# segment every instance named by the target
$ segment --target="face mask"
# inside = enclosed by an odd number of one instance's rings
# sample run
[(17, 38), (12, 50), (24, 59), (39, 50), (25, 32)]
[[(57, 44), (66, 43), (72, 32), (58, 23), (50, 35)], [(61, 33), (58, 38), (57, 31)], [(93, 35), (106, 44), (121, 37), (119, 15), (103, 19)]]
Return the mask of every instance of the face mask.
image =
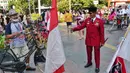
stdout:
[(19, 22), (21, 20), (17, 19), (12, 19), (12, 22)]

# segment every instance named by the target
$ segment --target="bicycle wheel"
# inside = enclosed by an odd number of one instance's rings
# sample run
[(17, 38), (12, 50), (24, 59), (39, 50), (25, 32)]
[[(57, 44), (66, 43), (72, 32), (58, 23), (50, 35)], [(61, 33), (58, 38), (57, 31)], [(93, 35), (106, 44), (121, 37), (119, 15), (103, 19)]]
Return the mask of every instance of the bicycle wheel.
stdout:
[(1, 58), (0, 59), (0, 63), (8, 62), (15, 61), (15, 58), (12, 56), (13, 55), (9, 53), (5, 50), (0, 50), (0, 54)]
[(4, 67), (5, 68), (4, 66), (3, 68), (3, 64), (6, 64), (11, 63), (15, 61), (15, 59), (11, 54), (6, 51), (8, 50), (3, 49), (1, 50), (0, 51), (0, 57), (1, 55), (0, 62), (0, 69), (3, 71), (5, 71)]
[(0, 57), (1, 55), (0, 62), (0, 69), (7, 72), (23, 72), (24, 71), (26, 67), (25, 62), (21, 62), (13, 57), (13, 55), (6, 51), (9, 51), (7, 50), (2, 50), (4, 51), (0, 51)]

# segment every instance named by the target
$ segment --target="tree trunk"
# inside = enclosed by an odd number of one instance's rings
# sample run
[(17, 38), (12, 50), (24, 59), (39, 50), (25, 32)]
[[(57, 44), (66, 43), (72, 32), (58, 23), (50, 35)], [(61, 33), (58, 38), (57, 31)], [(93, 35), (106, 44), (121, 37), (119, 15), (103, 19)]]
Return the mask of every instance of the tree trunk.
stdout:
[(33, 9), (34, 13), (36, 13), (35, 8), (35, 0), (33, 0)]

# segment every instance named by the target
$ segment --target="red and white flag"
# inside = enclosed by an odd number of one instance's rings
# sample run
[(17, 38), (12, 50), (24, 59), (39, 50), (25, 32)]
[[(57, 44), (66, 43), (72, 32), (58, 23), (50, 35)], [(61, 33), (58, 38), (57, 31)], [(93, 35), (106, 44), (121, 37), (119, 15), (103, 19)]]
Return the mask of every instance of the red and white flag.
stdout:
[(47, 45), (47, 54), (45, 68), (45, 73), (63, 73), (64, 71), (64, 64), (66, 60), (65, 57), (64, 53), (63, 46), (61, 39), (60, 33), (58, 29), (58, 21), (57, 6), (57, 2), (56, 0), (52, 0), (52, 7), (50, 11), (50, 20), (49, 33)]
[(112, 61), (109, 66), (107, 70), (107, 73), (128, 73), (126, 71), (124, 59), (128, 61), (130, 61), (130, 52), (129, 54), (130, 48), (129, 50), (130, 44), (130, 33), (129, 31), (125, 39), (123, 39), (118, 48), (118, 49), (115, 54), (112, 60)]
[(123, 58), (117, 56), (112, 66), (111, 67), (110, 71), (107, 73), (126, 73), (126, 70), (124, 60)]

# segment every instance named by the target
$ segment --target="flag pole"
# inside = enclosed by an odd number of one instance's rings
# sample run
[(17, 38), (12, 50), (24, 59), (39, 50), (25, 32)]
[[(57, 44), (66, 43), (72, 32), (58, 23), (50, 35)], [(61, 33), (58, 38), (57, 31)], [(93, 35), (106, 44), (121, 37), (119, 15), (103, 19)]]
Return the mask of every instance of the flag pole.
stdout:
[(41, 0), (38, 0), (38, 11), (40, 15), (41, 13)]
[(105, 72), (109, 73), (109, 71), (110, 71), (113, 64), (121, 48), (123, 44), (125, 39), (126, 39), (127, 36), (129, 31), (130, 31), (130, 26), (129, 26), (125, 34), (124, 33), (124, 37), (120, 43), (118, 48), (112, 60), (112, 61), (108, 67), (107, 71)]

